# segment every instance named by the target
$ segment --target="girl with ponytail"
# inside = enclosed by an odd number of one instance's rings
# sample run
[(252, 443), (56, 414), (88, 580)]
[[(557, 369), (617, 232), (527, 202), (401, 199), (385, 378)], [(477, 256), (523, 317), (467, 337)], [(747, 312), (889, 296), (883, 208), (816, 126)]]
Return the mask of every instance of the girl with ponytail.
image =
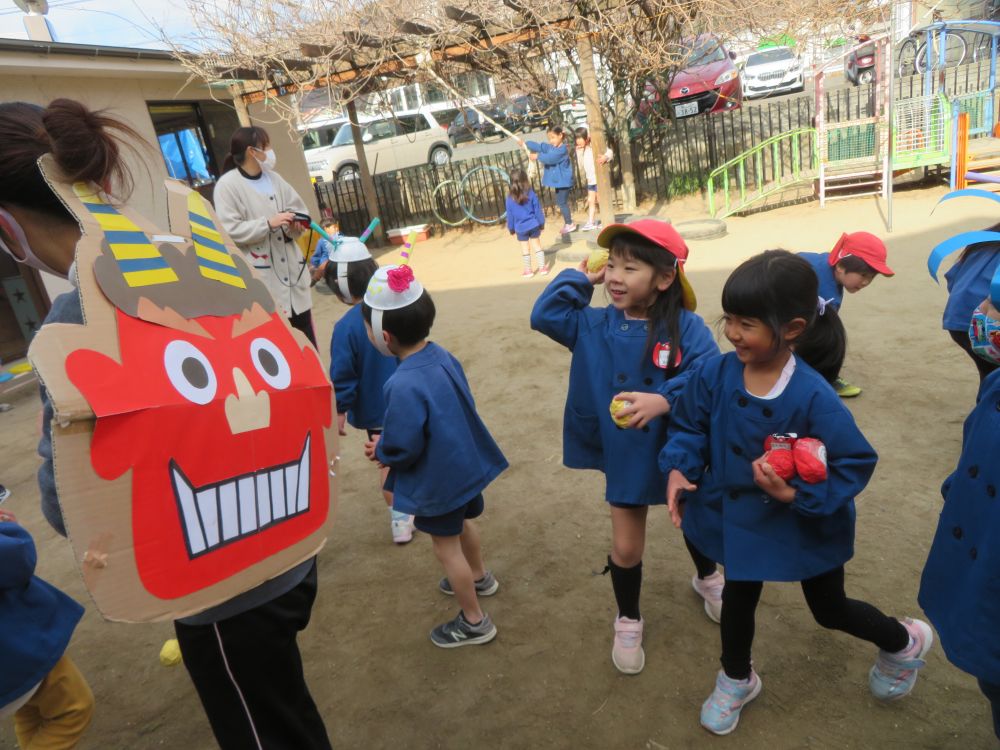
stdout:
[[(721, 610), (722, 667), (713, 692), (702, 706), (701, 724), (716, 735), (735, 730), (742, 707), (758, 695), (762, 684), (751, 663), (755, 610), (765, 581), (799, 581), (815, 621), (825, 628), (843, 631), (879, 646), (878, 657), (869, 675), (869, 687), (877, 699), (892, 700), (909, 694), (934, 638), (927, 623), (890, 617), (866, 603), (845, 597), (844, 565), (853, 555), (855, 511), (854, 500), (870, 480), (878, 457), (829, 383), (841, 366), (845, 350), (845, 332), (833, 308), (818, 297), (818, 279), (807, 261), (783, 250), (771, 250), (747, 260), (727, 279), (722, 296), (724, 331), (735, 351), (707, 361), (689, 380), (676, 403), (658, 465), (668, 477), (667, 498), (672, 521), (701, 553), (726, 567)], [(811, 484), (799, 478), (782, 479), (764, 458), (765, 439), (776, 434), (816, 438), (826, 446), (826, 478)]]

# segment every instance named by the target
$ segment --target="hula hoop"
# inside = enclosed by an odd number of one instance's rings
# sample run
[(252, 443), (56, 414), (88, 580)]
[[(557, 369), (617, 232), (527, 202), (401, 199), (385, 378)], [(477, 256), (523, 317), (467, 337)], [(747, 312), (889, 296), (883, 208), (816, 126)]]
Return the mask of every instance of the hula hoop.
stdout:
[(480, 224), (489, 225), (498, 223), (506, 218), (506, 209), (495, 219), (482, 219), (474, 215), (467, 205), (465, 199), (465, 193), (467, 188), (467, 184), (470, 178), (477, 173), (483, 171), (490, 171), (494, 172), (502, 178), (505, 183), (509, 184), (510, 179), (508, 173), (501, 168), (491, 165), (483, 165), (474, 168), (465, 175), (460, 182), (459, 197), (459, 203), (468, 218)]
[[(456, 222), (450, 221), (444, 218), (438, 211), (438, 197), (439, 191), (447, 185), (452, 184), (458, 184), (458, 181), (450, 179), (442, 182), (436, 186), (432, 194), (432, 210), (434, 214), (441, 223), (453, 227), (458, 227), (465, 223), (468, 219), (468, 214)], [(459, 207), (465, 212), (461, 202), (461, 194), (459, 191)]]

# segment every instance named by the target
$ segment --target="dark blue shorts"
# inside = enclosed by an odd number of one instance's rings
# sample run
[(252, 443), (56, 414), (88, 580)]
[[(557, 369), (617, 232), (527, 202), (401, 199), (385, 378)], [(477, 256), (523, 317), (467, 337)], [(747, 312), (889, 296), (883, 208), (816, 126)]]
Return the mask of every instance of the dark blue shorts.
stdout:
[(446, 514), (435, 516), (414, 516), (414, 525), (420, 531), (430, 535), (443, 537), (460, 535), (463, 530), (465, 520), (479, 517), (484, 511), (484, 496), (480, 494), (467, 503)]
[(381, 436), (383, 432), (382, 428), (370, 428), (366, 430), (369, 441), (373, 439), (376, 435)]
[(517, 240), (523, 242), (532, 239), (539, 238), (541, 233), (541, 227), (536, 227), (536, 228), (526, 233), (517, 232)]
[(598, 192), (598, 186), (595, 184), (591, 185), (587, 185), (587, 190), (590, 192), (594, 192), (594, 193)]

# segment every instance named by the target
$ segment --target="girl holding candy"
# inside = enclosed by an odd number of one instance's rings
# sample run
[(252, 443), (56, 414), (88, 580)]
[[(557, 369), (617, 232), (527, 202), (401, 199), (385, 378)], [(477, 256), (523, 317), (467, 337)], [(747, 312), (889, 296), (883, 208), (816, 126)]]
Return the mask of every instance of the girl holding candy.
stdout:
[[(819, 624), (877, 644), (879, 652), (868, 683), (876, 698), (893, 701), (910, 693), (934, 639), (929, 625), (918, 620), (891, 618), (867, 603), (847, 598), (844, 589), (844, 565), (853, 555), (856, 495), (865, 488), (878, 459), (828, 381), (843, 362), (846, 335), (834, 308), (818, 303), (818, 283), (809, 263), (780, 249), (752, 257), (733, 272), (723, 289), (724, 331), (736, 351), (708, 361), (689, 379), (674, 407), (667, 442), (658, 459), (661, 470), (668, 475), (667, 498), (672, 520), (701, 552), (726, 566), (721, 614), (722, 668), (701, 712), (701, 724), (714, 734), (727, 734), (736, 728), (742, 707), (760, 693), (761, 682), (751, 663), (756, 607), (765, 581), (800, 581), (808, 606)], [(776, 434), (817, 438), (826, 448), (827, 476), (816, 483), (780, 477), (762, 454), (768, 436)], [(803, 464), (812, 469), (822, 453), (815, 444), (803, 454)]]

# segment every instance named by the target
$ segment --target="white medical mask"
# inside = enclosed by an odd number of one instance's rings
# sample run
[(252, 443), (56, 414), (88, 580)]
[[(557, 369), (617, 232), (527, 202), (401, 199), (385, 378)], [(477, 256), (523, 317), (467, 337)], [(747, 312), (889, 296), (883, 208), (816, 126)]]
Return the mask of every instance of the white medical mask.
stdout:
[[(67, 278), (66, 274), (58, 271), (50, 267), (34, 253), (29, 244), (22, 228), (12, 215), (0, 207), (0, 248), (17, 262), (63, 278)], [(23, 258), (14, 251), (15, 246)]]
[(276, 155), (273, 149), (269, 148), (265, 150), (257, 149), (254, 150), (265, 154), (265, 158), (262, 160), (258, 159), (263, 170), (267, 171), (271, 171), (275, 168), (276, 162)]

